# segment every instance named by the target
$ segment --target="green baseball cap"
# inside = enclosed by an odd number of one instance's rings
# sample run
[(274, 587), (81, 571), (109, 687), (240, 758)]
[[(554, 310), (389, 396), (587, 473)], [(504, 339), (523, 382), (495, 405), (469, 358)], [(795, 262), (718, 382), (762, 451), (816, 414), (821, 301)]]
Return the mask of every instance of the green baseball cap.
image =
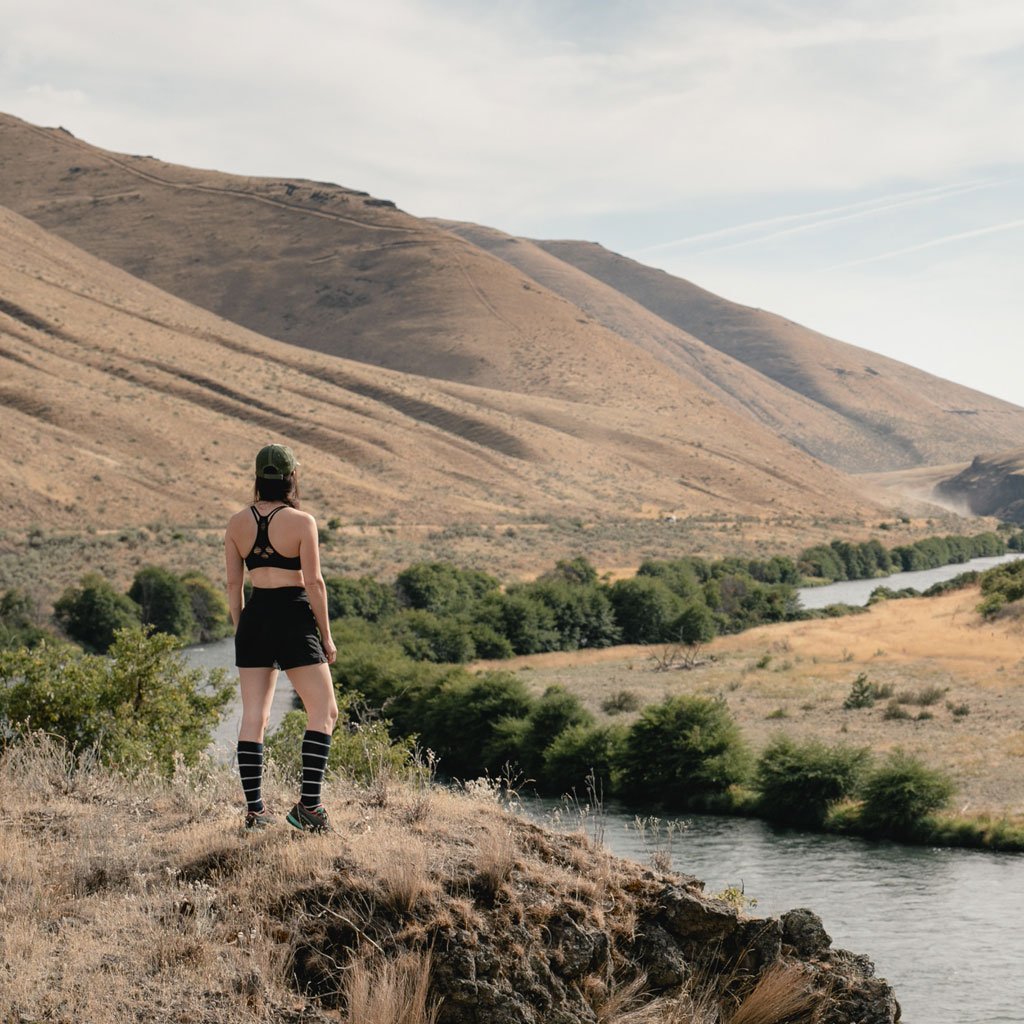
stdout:
[(282, 479), (292, 473), (299, 464), (290, 448), (286, 446), (277, 444), (271, 444), (262, 448), (257, 454), (255, 464), (256, 476), (263, 479), (274, 480)]

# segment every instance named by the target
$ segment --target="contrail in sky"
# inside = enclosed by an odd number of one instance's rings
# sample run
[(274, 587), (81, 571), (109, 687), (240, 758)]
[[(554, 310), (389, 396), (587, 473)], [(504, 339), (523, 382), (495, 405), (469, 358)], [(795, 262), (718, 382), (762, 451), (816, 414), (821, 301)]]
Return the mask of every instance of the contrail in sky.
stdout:
[(869, 257), (846, 262), (825, 268), (825, 272), (872, 263), (966, 239), (973, 238), (1024, 228), (1024, 219), (1017, 219), (985, 227), (938, 237), (929, 241), (886, 252)]
[(883, 196), (850, 204), (798, 214), (793, 214), (753, 221), (646, 247), (635, 251), (636, 255), (645, 255), (701, 241), (706, 241), (755, 230), (816, 218), (811, 222), (720, 246), (713, 246), (700, 252), (717, 251), (755, 244), (774, 238), (810, 230), (831, 224), (871, 215), (899, 207), (953, 197), (964, 193), (994, 186), (1003, 183), (994, 179), (980, 179), (975, 181)]

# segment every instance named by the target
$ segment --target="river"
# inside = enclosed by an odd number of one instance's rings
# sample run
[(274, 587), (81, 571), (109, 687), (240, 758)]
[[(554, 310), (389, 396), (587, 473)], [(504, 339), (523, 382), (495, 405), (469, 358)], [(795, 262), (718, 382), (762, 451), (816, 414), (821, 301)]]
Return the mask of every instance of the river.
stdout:
[[(770, 917), (797, 907), (808, 907), (820, 916), (835, 946), (867, 954), (896, 991), (906, 1024), (1021, 1024), (1024, 1020), (1024, 942), (1019, 929), (1024, 916), (1024, 855), (916, 847), (777, 829), (754, 819), (695, 816), (681, 820), (682, 828), (670, 838), (665, 824), (638, 832), (634, 816), (617, 808), (582, 823), (590, 835), (599, 834), (615, 854), (646, 862), (656, 849), (669, 852), (675, 869), (703, 879), (710, 894), (736, 885), (758, 903), (749, 912)], [(550, 804), (537, 803), (530, 812), (550, 821)]]
[[(797, 590), (802, 606), (809, 610), (820, 609), (832, 604), (842, 603), (861, 606), (866, 604), (875, 588), (885, 586), (893, 590), (912, 588), (922, 591), (935, 584), (971, 570), (982, 571), (997, 565), (1024, 557), (1020, 552), (1004, 555), (975, 558), (967, 562), (943, 566), (932, 569), (899, 573), (888, 576), (864, 580), (850, 580), (814, 587), (802, 587)], [(1024, 1022), (1024, 1012), (1020, 1020)]]
[[(1024, 918), (1024, 855), (916, 847), (776, 829), (757, 820), (700, 816), (685, 819), (670, 839), (665, 825), (638, 833), (633, 815), (619, 808), (584, 823), (592, 835), (597, 829), (615, 854), (646, 862), (656, 848), (670, 851), (675, 869), (704, 879), (710, 893), (741, 884), (747, 896), (759, 901), (752, 913), (774, 915), (795, 907), (808, 907), (820, 915), (836, 946), (867, 954), (897, 991), (907, 1024), (1024, 1024), (1024, 940), (1019, 929)], [(977, 559), (959, 565), (865, 581), (848, 581), (799, 591), (807, 608), (839, 602), (864, 604), (875, 586), (923, 588), (973, 568), (983, 569), (1021, 555)], [(192, 665), (231, 668), (234, 643), (228, 640), (185, 651)], [(214, 740), (220, 756), (230, 757), (237, 734), (239, 707), (233, 706), (222, 720)], [(271, 715), (274, 723), (292, 706), (292, 688), (282, 674)], [(551, 805), (536, 804), (530, 812), (550, 821)]]

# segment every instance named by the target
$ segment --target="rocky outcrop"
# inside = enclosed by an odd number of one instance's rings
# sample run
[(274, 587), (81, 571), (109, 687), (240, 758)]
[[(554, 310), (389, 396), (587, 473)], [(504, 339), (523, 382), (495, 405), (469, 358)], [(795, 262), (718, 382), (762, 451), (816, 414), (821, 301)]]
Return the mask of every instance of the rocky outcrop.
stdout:
[[(723, 900), (707, 895), (698, 879), (656, 873), (632, 862), (617, 860), (579, 836), (556, 836), (521, 821), (512, 826), (519, 851), (514, 870), (489, 897), (480, 887), (470, 902), (471, 880), (449, 875), (446, 896), (418, 903), (401, 921), (379, 912), (355, 922), (353, 915), (366, 901), (351, 902), (340, 888), (311, 895), (317, 907), (347, 903), (344, 914), (308, 924), (294, 960), (298, 987), (327, 999), (342, 987), (340, 974), (324, 967), (332, 963), (342, 972), (354, 949), (370, 943), (390, 959), (413, 948), (431, 952), (431, 991), (441, 1000), (438, 1024), (583, 1024), (603, 1020), (602, 1007), (623, 985), (635, 987), (634, 1004), (662, 1000), (668, 1008), (693, 1007), (694, 1013), (671, 1018), (699, 1023), (731, 1020), (745, 1001), (757, 998), (758, 983), (771, 973), (783, 977), (802, 1011), (794, 1015), (749, 1017), (761, 1021), (817, 1021), (821, 1024), (893, 1024), (900, 1019), (900, 1007), (890, 986), (876, 976), (868, 958), (834, 948), (820, 918), (808, 909), (793, 910), (779, 918), (752, 918)], [(699, 1015), (714, 1006), (715, 1016)]]

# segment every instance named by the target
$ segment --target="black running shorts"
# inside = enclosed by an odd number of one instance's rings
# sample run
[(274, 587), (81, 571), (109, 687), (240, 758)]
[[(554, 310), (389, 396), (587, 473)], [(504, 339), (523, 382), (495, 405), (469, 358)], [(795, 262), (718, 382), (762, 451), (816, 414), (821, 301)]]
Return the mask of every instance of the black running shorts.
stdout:
[(275, 667), (283, 670), (327, 662), (312, 609), (304, 587), (283, 587), (279, 588), (253, 588), (250, 598), (243, 608), (235, 635), (236, 667)]

